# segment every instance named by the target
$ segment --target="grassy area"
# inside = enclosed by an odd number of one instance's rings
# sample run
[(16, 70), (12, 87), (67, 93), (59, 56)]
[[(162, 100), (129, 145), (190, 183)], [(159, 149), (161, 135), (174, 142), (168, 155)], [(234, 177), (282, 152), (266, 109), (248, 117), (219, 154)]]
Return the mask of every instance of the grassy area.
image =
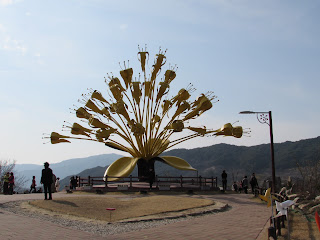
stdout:
[[(293, 240), (300, 240), (306, 239), (315, 240), (320, 239), (320, 233), (318, 228), (316, 224), (312, 219), (308, 219), (298, 211), (290, 211), (289, 215), (290, 233), (290, 239)], [(282, 240), (288, 239), (288, 224), (286, 221), (286, 228), (282, 230), (282, 236), (277, 239)]]
[[(292, 240), (306, 240), (304, 239), (312, 240), (316, 240), (320, 239), (320, 233), (316, 223), (313, 216), (309, 215), (305, 215), (299, 210), (290, 210), (288, 214), (289, 214), (289, 218), (290, 238)], [(289, 239), (288, 236), (288, 221), (285, 221), (285, 228), (281, 228), (281, 236), (278, 236), (277, 240), (285, 240)], [(269, 223), (267, 223), (266, 227), (262, 232), (258, 239), (259, 240), (268, 239), (268, 231)], [(257, 198), (253, 198), (252, 200), (256, 202), (260, 202), (264, 204), (266, 204), (264, 202)]]
[(87, 197), (74, 195), (76, 197), (60, 198), (56, 200), (49, 201), (39, 200), (31, 201), (30, 204), (36, 207), (58, 213), (74, 216), (97, 220), (109, 221), (109, 213), (105, 208), (116, 208), (116, 210), (112, 212), (112, 222), (116, 221), (135, 218), (143, 216), (158, 214), (167, 212), (178, 211), (211, 205), (215, 203), (212, 200), (178, 196), (171, 196), (159, 195), (140, 197), (136, 195), (123, 195), (115, 197), (111, 196), (93, 196)]

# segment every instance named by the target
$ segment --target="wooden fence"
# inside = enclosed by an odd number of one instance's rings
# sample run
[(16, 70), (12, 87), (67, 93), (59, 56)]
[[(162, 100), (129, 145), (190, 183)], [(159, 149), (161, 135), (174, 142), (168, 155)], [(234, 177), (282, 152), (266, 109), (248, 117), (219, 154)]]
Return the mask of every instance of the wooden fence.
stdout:
[[(200, 176), (196, 177), (170, 176), (160, 176), (156, 175), (155, 180), (153, 184), (156, 188), (160, 188), (165, 185), (173, 185), (180, 188), (198, 188), (204, 190), (209, 190), (217, 187), (217, 177), (204, 177)], [(109, 188), (113, 186), (120, 185), (127, 185), (129, 189), (133, 189), (136, 184), (141, 182), (138, 177), (130, 175), (131, 176), (115, 181), (104, 181), (102, 177), (94, 177), (88, 176), (87, 178), (81, 177), (76, 176), (77, 182), (77, 186), (80, 187), (88, 186), (91, 187), (100, 187)], [(119, 178), (116, 176), (107, 176), (106, 179), (111, 178)]]

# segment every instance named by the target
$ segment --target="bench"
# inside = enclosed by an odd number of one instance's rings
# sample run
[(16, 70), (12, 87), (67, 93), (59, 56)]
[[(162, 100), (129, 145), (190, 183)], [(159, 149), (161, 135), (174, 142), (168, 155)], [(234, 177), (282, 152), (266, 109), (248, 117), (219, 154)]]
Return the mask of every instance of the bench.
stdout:
[(210, 186), (208, 185), (202, 185), (201, 188), (201, 190), (210, 190)]
[(129, 186), (128, 188), (128, 185), (124, 184), (120, 185), (117, 186), (117, 190), (123, 190), (121, 191), (125, 190), (128, 190)]
[(170, 183), (159, 183), (158, 188), (159, 186), (159, 190), (170, 190)]

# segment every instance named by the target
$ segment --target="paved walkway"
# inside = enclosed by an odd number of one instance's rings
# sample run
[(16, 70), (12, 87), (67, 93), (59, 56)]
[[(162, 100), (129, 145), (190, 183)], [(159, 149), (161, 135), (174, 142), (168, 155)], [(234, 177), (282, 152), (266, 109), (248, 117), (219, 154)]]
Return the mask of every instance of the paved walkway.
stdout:
[[(49, 222), (17, 215), (3, 210), (0, 205), (0, 239), (10, 239), (18, 240), (23, 239), (110, 239), (122, 240), (135, 239), (172, 239), (177, 240), (182, 239), (213, 240), (217, 240), (221, 239), (225, 240), (230, 239), (245, 240), (256, 239), (264, 227), (270, 216), (270, 209), (260, 203), (256, 203), (251, 200), (252, 195), (238, 194), (221, 194), (217, 195), (202, 195), (205, 197), (229, 204), (231, 208), (229, 211), (212, 214), (175, 223), (142, 230), (113, 235), (104, 238), (100, 236), (77, 230), (65, 227)], [(42, 199), (43, 194), (30, 194), (22, 195), (0, 195), (0, 204), (6, 202), (19, 200)], [(55, 193), (54, 198), (73, 196), (63, 193)]]

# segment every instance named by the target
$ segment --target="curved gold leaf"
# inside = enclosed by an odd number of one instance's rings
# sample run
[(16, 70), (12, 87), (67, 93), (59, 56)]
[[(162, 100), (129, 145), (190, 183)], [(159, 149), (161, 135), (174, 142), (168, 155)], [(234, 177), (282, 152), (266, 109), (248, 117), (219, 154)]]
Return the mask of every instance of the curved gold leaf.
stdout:
[(164, 162), (173, 167), (182, 170), (191, 170), (196, 171), (196, 169), (194, 168), (186, 161), (185, 160), (178, 157), (170, 156), (161, 156), (160, 158), (164, 160)]
[(134, 169), (139, 158), (126, 157), (122, 157), (111, 164), (107, 169), (104, 175), (104, 179), (105, 181), (107, 176), (112, 176), (107, 178), (108, 181), (115, 181), (121, 179), (121, 178), (129, 176), (130, 174)]

